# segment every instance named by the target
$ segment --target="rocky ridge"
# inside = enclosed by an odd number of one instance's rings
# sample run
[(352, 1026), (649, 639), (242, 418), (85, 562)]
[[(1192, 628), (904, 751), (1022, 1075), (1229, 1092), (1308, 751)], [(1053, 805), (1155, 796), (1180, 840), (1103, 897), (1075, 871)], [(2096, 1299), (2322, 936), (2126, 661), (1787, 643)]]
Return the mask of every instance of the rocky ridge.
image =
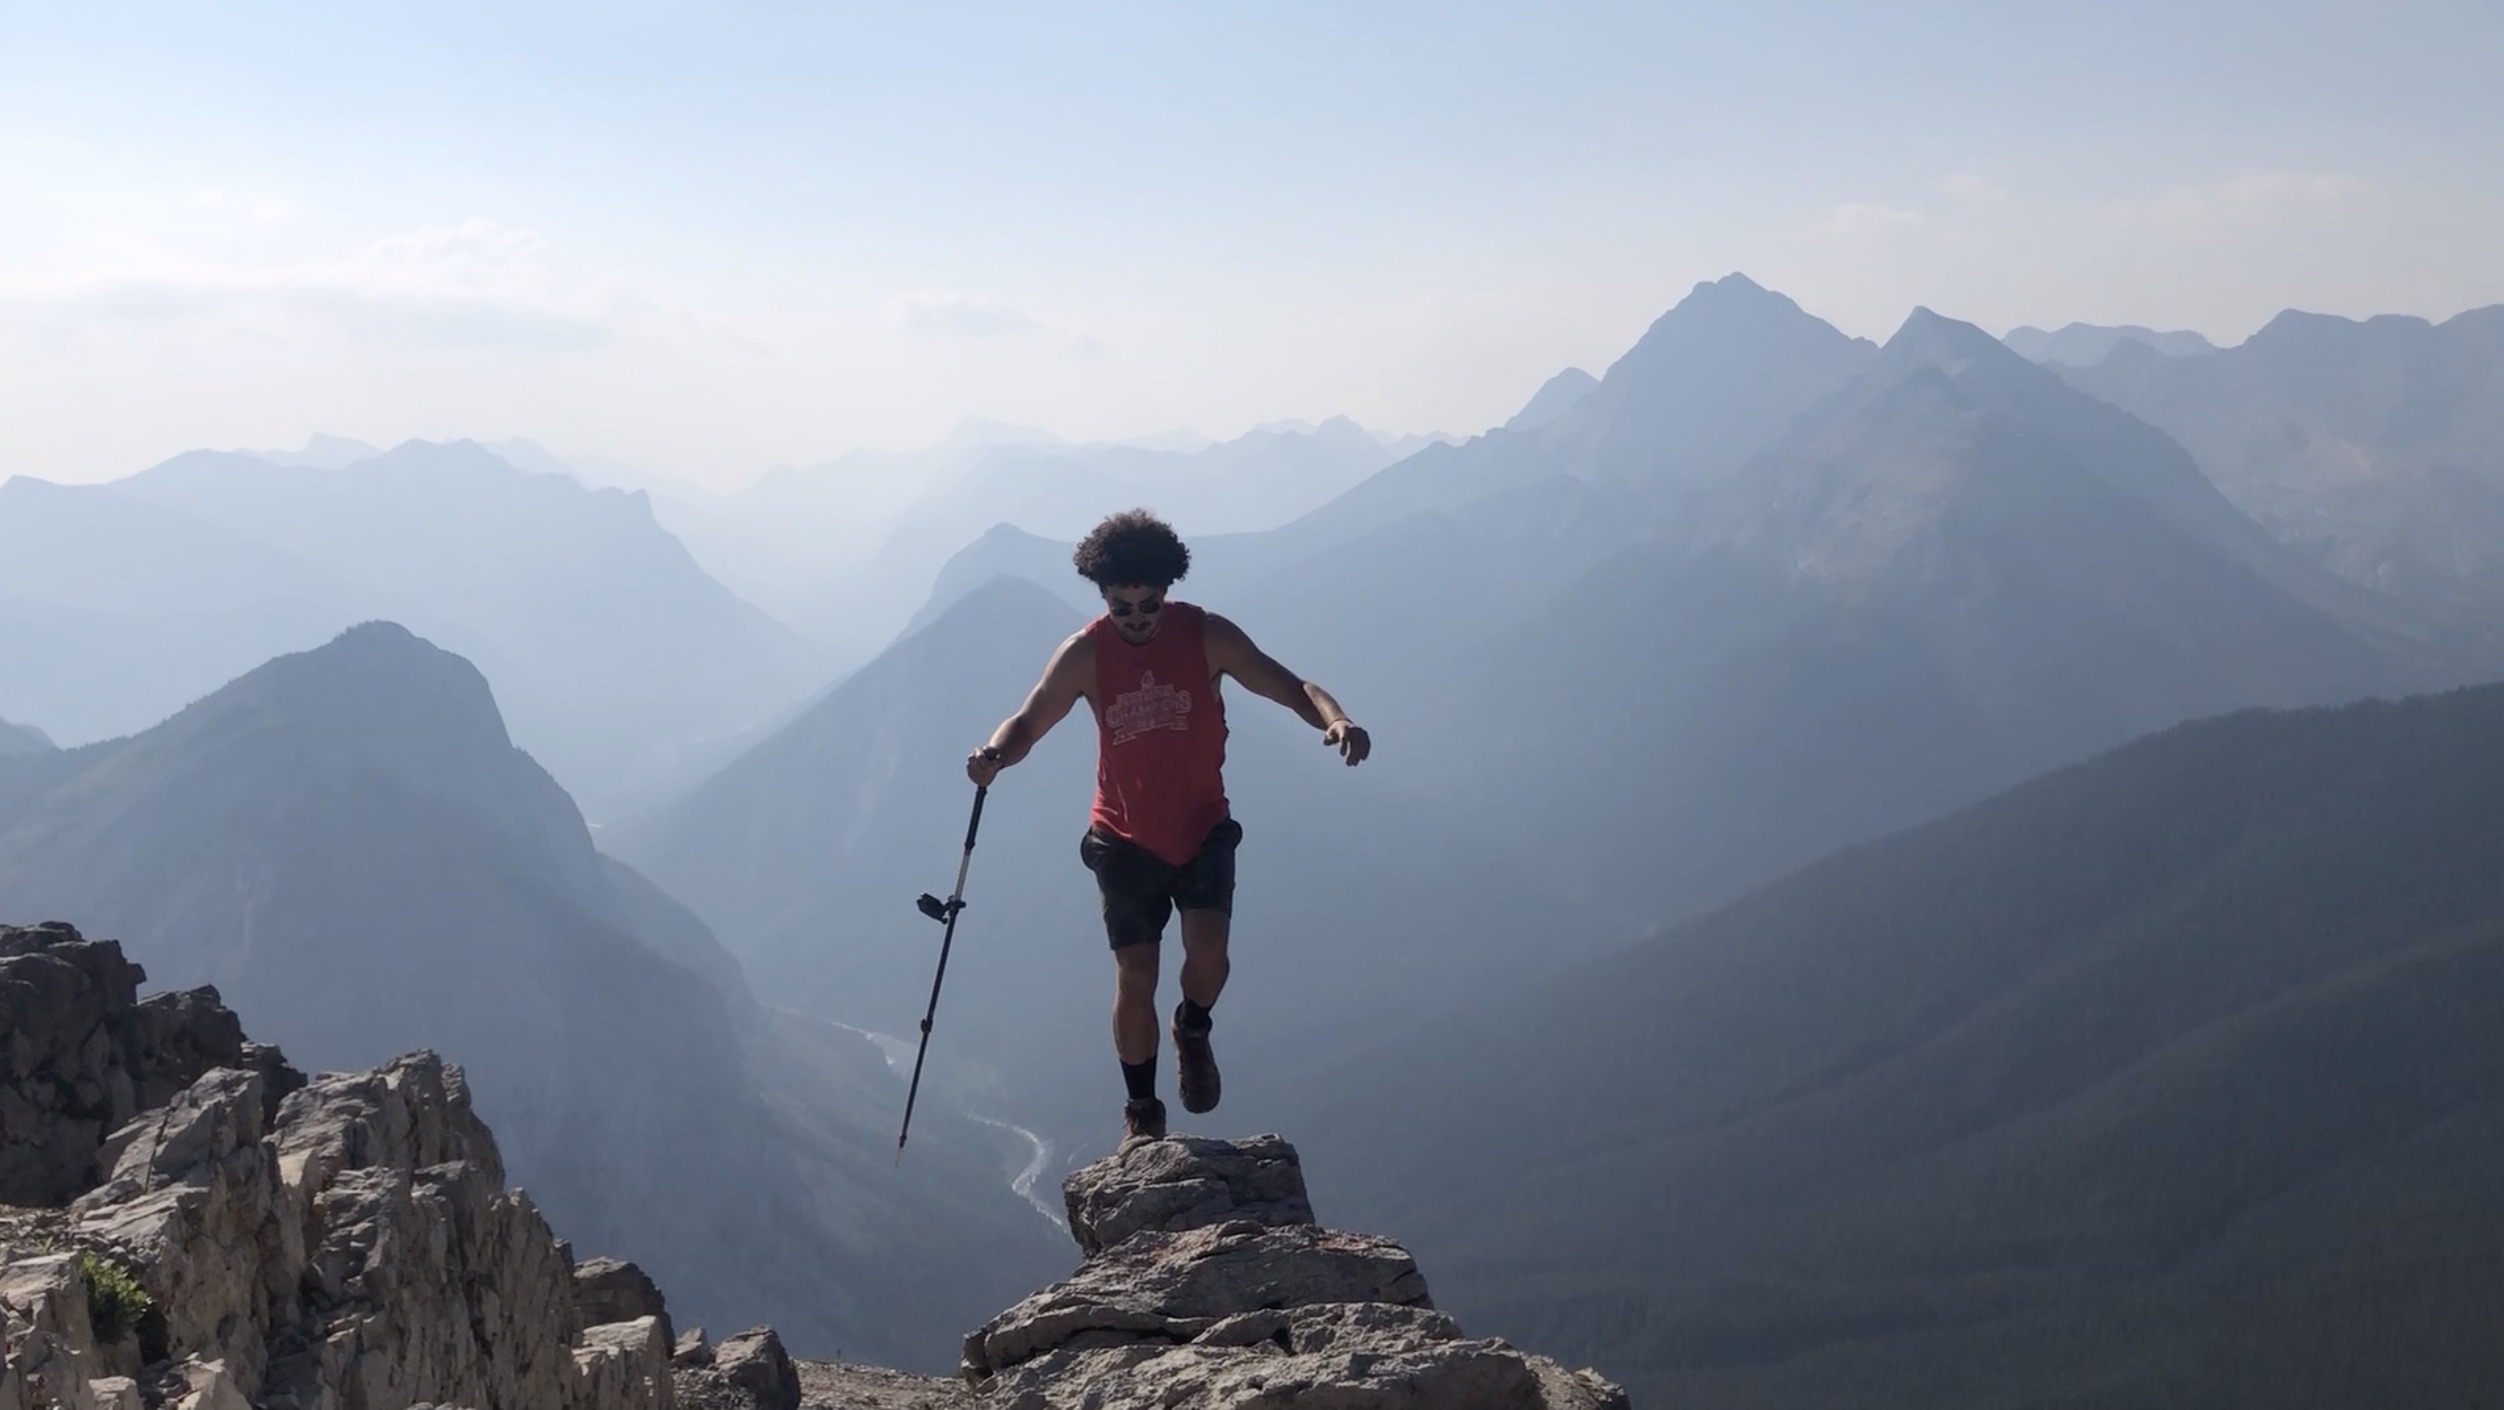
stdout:
[[(306, 1078), (272, 1048), (250, 1043), (213, 988), (137, 998), (143, 972), (111, 941), (90, 941), (59, 923), (0, 930), (0, 936), (0, 1410), (393, 1410), (422, 1403), (485, 1410), (669, 1410), (676, 1402), (669, 1323), (657, 1289), (630, 1266), (597, 1259), (578, 1267), (523, 1190), (508, 1188), (493, 1136), (473, 1112), (461, 1069), (421, 1052), (371, 1071)], [(749, 1336), (745, 1359), (782, 1357), (770, 1330)], [(797, 1388), (792, 1396), (740, 1401), (790, 1410)]]
[(966, 1339), (962, 1371), (979, 1404), (1008, 1410), (1124, 1410), (1179, 1406), (1251, 1410), (1255, 1407), (1328, 1406), (1336, 1410), (1627, 1410), (1625, 1392), (1590, 1370), (1571, 1371), (1494, 1339), (1472, 1339), (1432, 1303), (1424, 1277), (1406, 1250), (1385, 1237), (1323, 1229), (1314, 1219), (1296, 1150), (1276, 1135), (1237, 1141), (1182, 1137), (1140, 1143), (1073, 1174), (1064, 1187), (1070, 1228), (1086, 1256), (1076, 1273), (1005, 1311)]
[(305, 1077), (274, 1048), (250, 1043), (213, 988), (137, 998), (144, 974), (119, 948), (56, 923), (0, 933), (0, 1410), (801, 1410), (1126, 1410), (1184, 1406), (1223, 1410), (1627, 1410), (1627, 1396), (1607, 1380), (1460, 1331), (1397, 1242), (1317, 1224), (1294, 1147), (1274, 1135), (1235, 1142), (1188, 1137), (1140, 1143), (1071, 1175), (1063, 1190), (1082, 1265), (966, 1336), (959, 1382), (790, 1358), (770, 1327), (723, 1339), (674, 1330), (660, 1289), (630, 1262), (573, 1258), (523, 1190), (507, 1187), (494, 1137), (473, 1112), (462, 1070), (422, 1051), (369, 1071)]

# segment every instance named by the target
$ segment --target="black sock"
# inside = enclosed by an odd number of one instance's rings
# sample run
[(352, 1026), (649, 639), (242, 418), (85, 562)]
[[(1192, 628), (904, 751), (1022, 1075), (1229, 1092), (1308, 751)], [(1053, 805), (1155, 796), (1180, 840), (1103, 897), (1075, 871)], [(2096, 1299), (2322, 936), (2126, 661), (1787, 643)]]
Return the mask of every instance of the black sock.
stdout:
[(1176, 1011), (1176, 1022), (1187, 1031), (1196, 1032), (1207, 1031), (1212, 1025), (1211, 1010), (1185, 997), (1181, 1001)]
[(1156, 1062), (1152, 1059), (1148, 1062), (1136, 1064), (1120, 1063), (1130, 1100), (1147, 1100), (1155, 1098)]

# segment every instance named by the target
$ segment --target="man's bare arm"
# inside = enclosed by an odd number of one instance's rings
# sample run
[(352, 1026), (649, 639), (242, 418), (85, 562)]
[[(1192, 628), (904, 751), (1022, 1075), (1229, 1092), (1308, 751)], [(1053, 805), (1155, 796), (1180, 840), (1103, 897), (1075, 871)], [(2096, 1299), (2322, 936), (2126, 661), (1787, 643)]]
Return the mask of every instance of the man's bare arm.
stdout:
[(1065, 640), (1056, 650), (1040, 678), (1017, 712), (1004, 721), (993, 733), (986, 745), (968, 756), (967, 776), (987, 787), (1001, 769), (1017, 764), (1085, 696), (1093, 673), (1092, 643), (1083, 631)]
[(1235, 678), (1250, 691), (1290, 709), (1309, 724), (1323, 731), (1324, 744), (1336, 746), (1350, 766), (1359, 763), (1370, 754), (1370, 736), (1353, 723), (1329, 692), (1316, 683), (1301, 678), (1261, 650), (1236, 624), (1211, 612), (1204, 617), (1204, 641), (1212, 669)]

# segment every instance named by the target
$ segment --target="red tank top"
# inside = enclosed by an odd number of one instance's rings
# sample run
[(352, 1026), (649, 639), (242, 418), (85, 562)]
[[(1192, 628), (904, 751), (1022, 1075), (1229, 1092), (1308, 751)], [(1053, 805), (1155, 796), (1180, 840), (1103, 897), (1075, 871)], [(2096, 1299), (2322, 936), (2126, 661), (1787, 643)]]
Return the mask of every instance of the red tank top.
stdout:
[(1182, 866), (1198, 853), (1209, 832), (1230, 816), (1221, 778), (1227, 732), (1223, 703), (1211, 674), (1204, 643), (1202, 608), (1168, 600), (1157, 635), (1142, 646), (1124, 640), (1107, 615), (1088, 625), (1095, 652), (1095, 704), (1099, 728), (1099, 775), (1092, 815), (1093, 826), (1141, 847), (1169, 863)]

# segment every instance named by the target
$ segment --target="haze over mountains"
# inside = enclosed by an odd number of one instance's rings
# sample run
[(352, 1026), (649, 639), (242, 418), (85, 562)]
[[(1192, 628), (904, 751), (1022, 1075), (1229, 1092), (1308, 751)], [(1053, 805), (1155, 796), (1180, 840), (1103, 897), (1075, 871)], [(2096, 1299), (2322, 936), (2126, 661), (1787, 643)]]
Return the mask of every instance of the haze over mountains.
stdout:
[[(991, 791), (906, 1184), (883, 1174), (897, 1081), (863, 1031), (906, 1034), (926, 1002), (939, 931), (911, 903), (949, 881), (971, 796), (961, 763), (1095, 607), (1068, 546), (1099, 513), (1143, 500), (1172, 514), (1195, 554), (1179, 596), (1220, 610), (1372, 728), (1375, 759), (1351, 772), (1284, 712), (1232, 690), (1229, 790), (1244, 826), (1234, 978), (1218, 1014), (1227, 1104), (1194, 1130), (1286, 1130), (1451, 1278), (1460, 1310), (1634, 1383), (1641, 1404), (2445, 1402), (2496, 1371), (2470, 1330), (2503, 1236), (2470, 1177), (2493, 1162), (2496, 903), (2493, 688), (2345, 708), (2502, 674), (2503, 310), (2358, 324), (2291, 313), (2234, 349), (2123, 327), (2000, 338), (1924, 309), (1877, 345), (1737, 275), (1699, 285), (1597, 379), (1568, 368), (1482, 436), (1404, 447), (1341, 420), (1209, 445), (1063, 447), (981, 424), (929, 453), (856, 455), (725, 498), (587, 490), (537, 446), (315, 444), (289, 457), (189, 455), (115, 485), (0, 484), (0, 712), (83, 749), (0, 727), (0, 915), (48, 911), (124, 940), (166, 980), (214, 978), (305, 1061), (367, 1061), (425, 1042), (464, 1062), (550, 1207), (719, 1305), (912, 1365), (941, 1363), (952, 1310), (1037, 1281), (1021, 1249), (1056, 1238), (1005, 1185), (1025, 1147), (966, 1115), (1030, 1127), (1054, 1170), (1111, 1145), (1120, 1090), (1102, 1029), (1110, 966), (1078, 844), (1093, 760), (1083, 711)], [(754, 1266), (703, 1263), (689, 1218)], [(617, 1091), (658, 1094), (638, 1126)], [(890, 1261), (921, 1270), (883, 1303)]]
[(54, 747), (43, 731), (32, 726), (14, 724), (0, 719), (0, 754), (18, 754), (48, 752)]
[(1836, 856), (1637, 948), (1432, 1021), (1401, 1024), (1364, 1051), (1308, 1076), (1307, 1158), (1357, 1179), (1349, 1208), (1410, 1238), (1461, 1316), (1509, 1320), (1532, 1345), (1602, 1358), (1644, 1403), (1689, 1406), (2471, 1404), (2504, 1375), (2504, 1347), (2490, 1333), (2504, 1228), (2488, 1190), (2504, 1148), (2504, 867), (2504, 686), (2390, 704), (2228, 717), (2187, 726), (2038, 780), (1954, 816)]
[(2128, 347), (2092, 366), (2065, 370), (2073, 383), (2164, 430), (2183, 444), (2224, 494), (2298, 552), (2348, 578), (2428, 612), (2491, 653), (2499, 605), (2504, 603), (2504, 307), (2466, 312), (2441, 323), (2394, 315), (2359, 321), (2289, 311), (2243, 343), (2209, 357), (2171, 360)]
[(481, 1110), (501, 1122), (510, 1168), (575, 1236), (639, 1260), (669, 1282), (689, 1318), (734, 1327), (772, 1319), (801, 1341), (934, 1369), (950, 1333), (1057, 1266), (1059, 1233), (1003, 1185), (1022, 1154), (1014, 1138), (931, 1110), (919, 1132), (909, 1181), (889, 1164), (901, 1086), (867, 1040), (765, 1013), (701, 922), (594, 847), (578, 813), (549, 776), (509, 744), (486, 683), (471, 665), (387, 623), (369, 623), (309, 653), (278, 658), (135, 737), (69, 751), (0, 758), (0, 913), (84, 916), (170, 987), (207, 983), (270, 1018), (263, 1029), (305, 1065), (349, 1069), (429, 1046), (468, 1068)]
[(928, 594), (937, 564), (994, 525), (1012, 524), (1030, 533), (1074, 539), (1106, 514), (1146, 503), (1206, 534), (1268, 529), (1306, 512), (1432, 439), (1382, 435), (1339, 416), (1318, 425), (1259, 429), (1229, 441), (1181, 447), (1122, 444), (1070, 446), (1037, 432), (976, 421), (962, 426), (946, 441), (924, 452), (855, 452), (819, 467), (775, 471), (736, 494), (663, 493), (655, 511), (715, 575), (829, 649), (833, 661), (852, 664), (886, 645)]
[(2029, 326), (2016, 327), (2002, 337), (2007, 346), (2033, 361), (2088, 368), (2105, 360), (2118, 346), (2127, 343), (2146, 347), (2172, 357), (2192, 357), (2216, 351), (2216, 347), (2202, 334), (2187, 330), (2159, 331), (2136, 325), (2103, 326), (2074, 322), (2052, 332)]
[(360, 619), (401, 618), (480, 664), (499, 683), (522, 741), (596, 808), (606, 812), (667, 775), (678, 751), (767, 715), (805, 686), (805, 653), (794, 635), (705, 575), (636, 496), (518, 470), (472, 443), (412, 443), (344, 467), (278, 466), (247, 455), (195, 451), (110, 485), (56, 486), (21, 475), (0, 486), (0, 596), (15, 669), (0, 687), (0, 708), (35, 719), (73, 744), (139, 729), (271, 655), (312, 646)]
[[(1573, 406), (1540, 425), (1425, 450), (1279, 530), (1195, 539), (1195, 569), (1179, 595), (1217, 605), (1290, 666), (1330, 685), (1362, 722), (1390, 721), (1375, 762), (1356, 775), (1311, 766), (1309, 738), (1259, 701), (1237, 703), (1236, 809), (1247, 825), (1240, 985), (1262, 983), (1264, 946), (1289, 973), (1322, 964), (1330, 982), (1279, 1010), (1363, 1015), (1375, 995), (1411, 1002), (1612, 948), (1637, 931), (1705, 910), (1820, 854), (1971, 802), (2023, 778), (2197, 715), (2427, 689), (2471, 672), (2395, 606), (2288, 551), (2220, 496), (2178, 445), (1967, 325), (1918, 311), (1883, 349), (1851, 339), (1737, 276), (1699, 288)], [(623, 852), (710, 918), (769, 986), (910, 1013), (916, 918), (902, 904), (916, 846), (942, 871), (966, 800), (956, 762), (1024, 692), (1051, 643), (1078, 623), (1064, 544), (995, 529), (944, 572), (917, 634), (706, 788), (617, 839)], [(1084, 721), (995, 788), (968, 933), (976, 958), (952, 1004), (979, 1005), (962, 1042), (995, 1055), (1027, 1085), (1078, 1094), (1101, 1086), (1086, 883), (1069, 856), (1085, 790)], [(883, 884), (896, 897), (858, 939), (829, 929), (844, 897)], [(1228, 1000), (1248, 1043), (1279, 1022), (1247, 987)], [(1296, 839), (1354, 816), (1363, 832), (1299, 858)], [(982, 586), (998, 572), (1038, 576), (1043, 593)], [(1520, 902), (1510, 913), (1480, 898), (1496, 877)]]

